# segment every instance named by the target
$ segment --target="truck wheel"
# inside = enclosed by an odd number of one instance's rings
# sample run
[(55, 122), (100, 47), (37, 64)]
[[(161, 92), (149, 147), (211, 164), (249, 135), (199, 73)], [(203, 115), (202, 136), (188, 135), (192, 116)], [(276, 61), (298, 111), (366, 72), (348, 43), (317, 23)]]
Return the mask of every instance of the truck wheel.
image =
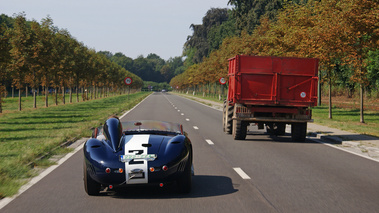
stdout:
[(227, 119), (226, 121), (227, 115), (226, 106), (227, 108), (226, 103), (226, 101), (224, 101), (223, 106), (223, 125), (222, 123), (223, 127), (223, 132), (226, 132), (226, 127)]
[(285, 131), (286, 125), (285, 123), (276, 123), (276, 129), (275, 131), (276, 135), (285, 135)]
[(306, 138), (307, 128), (307, 123), (294, 123), (292, 124), (291, 125), (291, 133), (292, 141), (297, 142), (304, 142)]
[(238, 120), (233, 120), (233, 128), (232, 135), (235, 140), (245, 140), (247, 133), (247, 122), (242, 121)]
[(285, 123), (269, 123), (271, 124), (266, 124), (266, 132), (271, 135), (277, 135), (275, 136), (285, 135), (285, 131), (286, 125)]
[(88, 173), (88, 171), (85, 162), (84, 163), (83, 169), (84, 171), (84, 184), (85, 190), (88, 195), (93, 196), (98, 195), (100, 191), (101, 185), (91, 178), (91, 177)]
[(228, 134), (232, 134), (233, 124), (233, 119), (232, 119), (234, 111), (234, 106), (231, 106), (227, 105), (226, 108), (227, 109), (226, 112), (227, 113), (226, 118), (226, 127), (225, 127), (227, 135)]

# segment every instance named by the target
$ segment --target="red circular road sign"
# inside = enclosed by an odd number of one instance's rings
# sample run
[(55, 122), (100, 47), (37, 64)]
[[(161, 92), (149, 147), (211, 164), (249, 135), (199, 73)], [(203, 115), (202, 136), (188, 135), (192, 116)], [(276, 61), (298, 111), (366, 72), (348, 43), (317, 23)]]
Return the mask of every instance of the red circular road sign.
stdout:
[(220, 84), (224, 85), (225, 83), (226, 85), (226, 79), (222, 77), (219, 79)]
[(127, 76), (124, 80), (124, 82), (126, 85), (130, 85), (132, 82), (132, 78), (128, 77)]

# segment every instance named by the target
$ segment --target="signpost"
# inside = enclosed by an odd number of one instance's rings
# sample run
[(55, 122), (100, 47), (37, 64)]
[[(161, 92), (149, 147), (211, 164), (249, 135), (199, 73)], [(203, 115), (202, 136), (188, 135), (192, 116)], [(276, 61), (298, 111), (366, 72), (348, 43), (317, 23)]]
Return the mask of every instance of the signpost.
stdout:
[(222, 77), (219, 79), (219, 83), (221, 84), (221, 97), (220, 95), (219, 99), (223, 99), (223, 95), (224, 91), (222, 90), (224, 90), (223, 85), (227, 84), (226, 83), (226, 79)]
[(132, 78), (131, 77), (127, 77), (124, 79), (124, 83), (128, 86), (128, 101), (129, 99), (130, 89), (130, 85), (132, 82)]

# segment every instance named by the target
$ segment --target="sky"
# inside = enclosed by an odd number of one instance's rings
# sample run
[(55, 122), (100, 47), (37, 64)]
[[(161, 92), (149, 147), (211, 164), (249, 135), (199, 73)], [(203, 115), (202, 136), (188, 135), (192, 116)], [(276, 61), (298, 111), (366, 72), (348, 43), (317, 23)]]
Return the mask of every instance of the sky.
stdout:
[(39, 22), (44, 18), (49, 16), (53, 19), (54, 25), (60, 29), (67, 29), (74, 38), (97, 51), (109, 51), (113, 53), (120, 52), (129, 57), (134, 59), (141, 55), (145, 57), (150, 53), (154, 53), (167, 61), (170, 57), (182, 56), (183, 46), (188, 36), (192, 35), (191, 24), (201, 24), (203, 18), (208, 10), (212, 8), (231, 8), (227, 0), (132, 0), (16, 0), (0, 0), (0, 14), (5, 14), (12, 17), (13, 15), (21, 12), (25, 12), (27, 20), (35, 20)]

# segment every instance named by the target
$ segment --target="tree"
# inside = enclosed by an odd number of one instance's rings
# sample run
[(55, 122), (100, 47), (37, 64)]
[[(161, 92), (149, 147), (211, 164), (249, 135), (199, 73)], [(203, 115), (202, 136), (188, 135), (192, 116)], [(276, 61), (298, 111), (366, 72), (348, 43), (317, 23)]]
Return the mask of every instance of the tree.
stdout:
[(7, 28), (5, 24), (0, 24), (0, 113), (2, 113), (2, 98), (3, 94), (6, 94), (5, 80), (8, 79), (8, 72), (7, 67), (10, 60), (10, 52), (9, 54), (10, 49), (9, 40), (9, 36), (7, 32)]
[(14, 27), (11, 33), (11, 37), (9, 41), (11, 46), (10, 54), (11, 58), (11, 61), (8, 67), (11, 73), (11, 77), (13, 80), (12, 85), (16, 86), (17, 89), (19, 89), (19, 104), (18, 108), (20, 112), (22, 108), (21, 105), (21, 96), (22, 90), (25, 86), (25, 77), (29, 70), (29, 64), (31, 56), (31, 30), (27, 27), (26, 23), (25, 14), (19, 14), (15, 19)]

